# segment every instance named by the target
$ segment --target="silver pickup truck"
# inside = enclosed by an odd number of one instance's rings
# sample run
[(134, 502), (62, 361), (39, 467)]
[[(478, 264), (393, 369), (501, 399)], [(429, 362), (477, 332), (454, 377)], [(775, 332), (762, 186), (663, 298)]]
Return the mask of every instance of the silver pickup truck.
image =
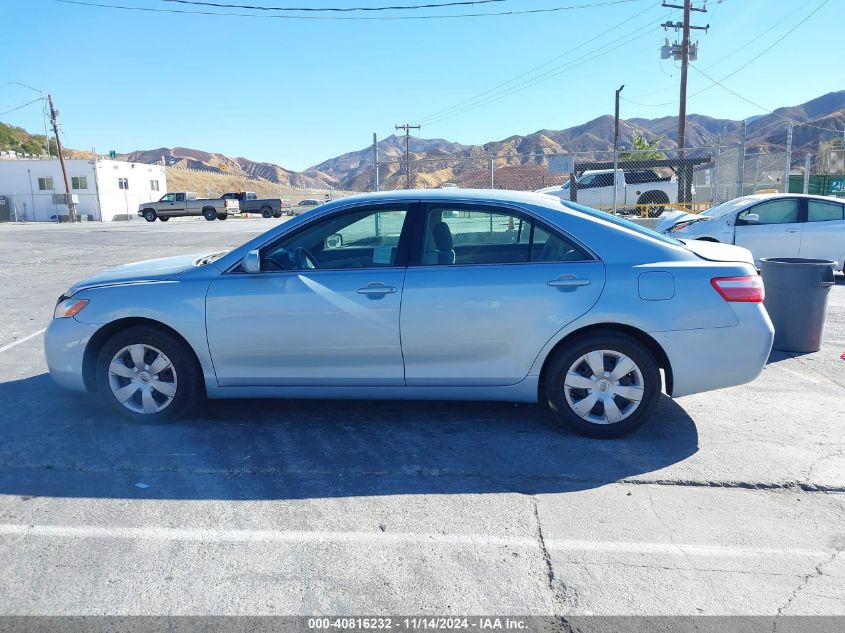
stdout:
[(203, 216), (207, 220), (212, 221), (216, 219), (225, 220), (229, 213), (235, 213), (239, 211), (239, 204), (237, 200), (225, 199), (200, 199), (195, 192), (178, 192), (165, 194), (158, 201), (139, 204), (138, 214), (150, 223), (158, 219), (164, 222), (172, 217)]

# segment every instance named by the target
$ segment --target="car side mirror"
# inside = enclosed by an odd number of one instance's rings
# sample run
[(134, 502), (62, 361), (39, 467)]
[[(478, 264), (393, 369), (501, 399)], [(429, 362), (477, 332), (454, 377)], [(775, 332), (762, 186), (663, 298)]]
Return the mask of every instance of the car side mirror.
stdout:
[(760, 219), (758, 214), (752, 213), (748, 213), (743, 219), (744, 224), (758, 224)]
[(261, 268), (260, 255), (259, 251), (256, 249), (248, 252), (242, 259), (242, 267), (245, 272), (252, 274), (261, 272)]
[(325, 240), (324, 244), (324, 248), (328, 249), (339, 248), (343, 246), (343, 239), (341, 234), (336, 233), (328, 236)]

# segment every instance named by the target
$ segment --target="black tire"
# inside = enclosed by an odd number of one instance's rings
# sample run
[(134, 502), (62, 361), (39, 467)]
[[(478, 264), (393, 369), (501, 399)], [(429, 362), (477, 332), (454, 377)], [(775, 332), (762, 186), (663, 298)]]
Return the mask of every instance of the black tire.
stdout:
[(261, 210), (261, 214), (263, 218), (268, 219), (272, 217), (273, 215), (272, 209), (269, 207), (262, 207)]
[(273, 213), (273, 217), (276, 218), (278, 218), (282, 217), (282, 213), (279, 211), (280, 212)]
[(166, 222), (171, 218), (167, 216), (162, 216), (158, 218), (160, 219), (159, 220), (163, 222)]
[[(192, 353), (181, 340), (165, 330), (149, 326), (134, 326), (113, 335), (105, 344), (101, 350), (97, 360), (95, 381), (97, 393), (106, 404), (125, 417), (136, 422), (153, 423), (172, 419), (184, 415), (197, 403), (203, 393), (202, 376), (198, 363)], [(121, 403), (113, 393), (109, 376), (109, 367), (115, 355), (123, 348), (135, 344), (149, 345), (161, 351), (170, 361), (175, 371), (176, 381), (176, 392), (171, 402), (158, 412), (148, 414), (132, 411)], [(140, 397), (137, 393), (132, 398)]]
[[(555, 354), (546, 370), (544, 383), (545, 395), (551, 410), (557, 419), (579, 433), (596, 438), (613, 438), (629, 433), (644, 423), (652, 414), (657, 404), (661, 391), (661, 379), (658, 364), (649, 350), (637, 340), (629, 336), (608, 330), (589, 333), (573, 340)], [(564, 381), (569, 370), (576, 361), (591, 351), (606, 350), (624, 355), (634, 362), (642, 377), (642, 398), (629, 415), (614, 423), (603, 423), (587, 420), (573, 410), (566, 397)], [(617, 396), (613, 399), (619, 408), (631, 406), (631, 402)], [(598, 402), (587, 414), (597, 415), (591, 412), (599, 410), (604, 417), (604, 405)], [(581, 392), (587, 395), (586, 390), (570, 389), (570, 400)], [(616, 382), (634, 381), (633, 374), (629, 373)], [(605, 356), (605, 367), (607, 372), (607, 360), (611, 356)]]
[(217, 218), (217, 214), (215, 209), (211, 208), (207, 208), (203, 209), (203, 217), (208, 221), (213, 221)]
[(143, 213), (144, 219), (148, 222), (155, 222), (157, 217), (157, 213), (152, 209), (146, 209)]
[(669, 199), (667, 194), (662, 191), (648, 191), (641, 195), (637, 203), (639, 205), (662, 205), (649, 208), (647, 214), (649, 218), (659, 218), (665, 210), (665, 205), (669, 204)]
[(217, 219), (222, 221), (227, 219), (228, 215), (229, 214), (218, 214), (217, 217)]

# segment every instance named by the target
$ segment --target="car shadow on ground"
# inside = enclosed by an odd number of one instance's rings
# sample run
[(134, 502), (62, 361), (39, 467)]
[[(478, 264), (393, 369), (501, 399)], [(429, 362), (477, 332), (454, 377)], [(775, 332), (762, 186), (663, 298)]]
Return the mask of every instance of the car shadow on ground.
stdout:
[(572, 491), (593, 487), (659, 470), (689, 457), (697, 451), (698, 437), (694, 421), (672, 399), (662, 397), (654, 418), (635, 434), (614, 440), (597, 440), (578, 436), (559, 426), (544, 407), (501, 403), (333, 401), (209, 401), (190, 418), (163, 424), (130, 423), (86, 396), (57, 389), (46, 373), (30, 378), (0, 383), (0, 494), (31, 496), (185, 499), (292, 499), (370, 495), (488, 493), (506, 492), (535, 493)]

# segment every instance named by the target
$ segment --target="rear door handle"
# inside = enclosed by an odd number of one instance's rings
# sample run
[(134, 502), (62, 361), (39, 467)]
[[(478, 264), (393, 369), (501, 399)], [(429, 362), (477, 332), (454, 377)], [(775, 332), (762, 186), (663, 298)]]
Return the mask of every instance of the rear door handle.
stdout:
[(553, 287), (574, 287), (587, 286), (592, 282), (589, 279), (579, 278), (574, 275), (563, 275), (555, 279), (547, 282), (547, 285)]
[(799, 229), (786, 229), (786, 232), (789, 233), (797, 233), (801, 230)]
[(396, 292), (398, 288), (391, 286), (387, 286), (380, 282), (372, 282), (365, 287), (357, 289), (357, 293), (372, 296), (382, 296)]

